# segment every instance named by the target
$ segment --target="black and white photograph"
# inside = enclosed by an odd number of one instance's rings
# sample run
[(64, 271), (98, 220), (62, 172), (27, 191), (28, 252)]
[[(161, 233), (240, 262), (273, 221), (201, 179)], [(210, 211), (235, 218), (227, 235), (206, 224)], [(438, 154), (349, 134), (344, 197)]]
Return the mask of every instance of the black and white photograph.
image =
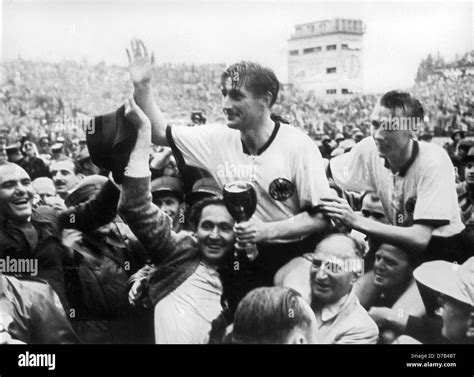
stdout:
[(157, 0), (1, 0), (0, 61), (0, 376), (310, 376), (473, 376), (474, 314), (474, 5), (473, 1)]

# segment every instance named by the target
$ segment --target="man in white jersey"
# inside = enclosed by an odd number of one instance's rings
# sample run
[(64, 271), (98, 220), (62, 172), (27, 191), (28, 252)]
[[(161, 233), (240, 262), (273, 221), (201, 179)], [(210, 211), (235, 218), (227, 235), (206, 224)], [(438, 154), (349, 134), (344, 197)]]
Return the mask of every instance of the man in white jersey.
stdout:
[(141, 41), (132, 41), (132, 53), (128, 52), (131, 77), (134, 83), (136, 101), (151, 121), (153, 129), (152, 140), (155, 144), (168, 145), (172, 148), (179, 165), (188, 165), (208, 170), (221, 187), (234, 180), (246, 180), (252, 182), (257, 192), (257, 209), (254, 217), (249, 221), (237, 224), (235, 228), (237, 241), (242, 242), (257, 243), (260, 254), (252, 264), (257, 271), (246, 277), (250, 289), (263, 285), (272, 285), (275, 271), (293, 257), (314, 250), (315, 242), (311, 237), (328, 229), (328, 221), (314, 209), (320, 202), (320, 198), (329, 196), (329, 188), (321, 155), (313, 141), (301, 131), (271, 118), (271, 108), (277, 99), (279, 83), (275, 75), (271, 70), (250, 62), (240, 62), (229, 67), (221, 76), (223, 100), (222, 105), (227, 118), (227, 127), (206, 125), (198, 127), (166, 127), (166, 123), (153, 98), (151, 83), (153, 57), (149, 57), (145, 47)]
[[(413, 136), (424, 116), (424, 111), (420, 102), (407, 93), (396, 91), (389, 91), (381, 97), (372, 113), (372, 136), (363, 140), (348, 153), (332, 159), (329, 165), (329, 174), (338, 186), (345, 190), (361, 191), (372, 190), (379, 196), (390, 224), (383, 224), (356, 214), (343, 199), (323, 199), (324, 205), (320, 208), (332, 218), (341, 220), (347, 226), (377, 239), (381, 242), (395, 245), (408, 251), (420, 254), (421, 259), (430, 260), (442, 259), (461, 264), (471, 255), (474, 248), (463, 235), (464, 226), (461, 219), (456, 193), (454, 168), (447, 154), (441, 147), (431, 143), (419, 143)], [(432, 313), (437, 301), (420, 289), (428, 313)]]
[(461, 234), (464, 229), (456, 196), (454, 168), (446, 152), (440, 147), (431, 143), (420, 143), (412, 137), (423, 118), (424, 113), (421, 103), (406, 92), (390, 91), (381, 97), (372, 114), (372, 136), (363, 140), (348, 153), (332, 159), (329, 166), (330, 174), (338, 186), (345, 190), (361, 191), (372, 190), (379, 196), (390, 224), (382, 224), (355, 214), (340, 200), (324, 200), (323, 210), (332, 217), (338, 218), (352, 228), (368, 235), (417, 253), (425, 253), (426, 259), (444, 259), (453, 261), (463, 257), (465, 248)]

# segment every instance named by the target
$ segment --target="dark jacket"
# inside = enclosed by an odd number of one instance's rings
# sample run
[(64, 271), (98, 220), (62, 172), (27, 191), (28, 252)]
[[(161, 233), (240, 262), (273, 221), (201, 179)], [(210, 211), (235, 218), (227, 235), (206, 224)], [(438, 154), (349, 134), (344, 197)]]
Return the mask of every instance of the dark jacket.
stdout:
[(30, 344), (68, 344), (79, 343), (79, 339), (73, 330), (59, 301), (58, 297), (47, 283), (43, 280), (30, 277), (16, 277), (0, 274), (0, 324), (5, 328), (12, 338)]
[[(68, 265), (68, 251), (62, 243), (62, 229), (67, 228), (74, 228), (86, 232), (97, 228), (111, 221), (115, 217), (120, 191), (109, 181), (99, 193), (95, 199), (71, 208), (65, 211), (59, 212), (52, 208), (45, 206), (34, 210), (31, 220), (25, 227), (20, 227), (8, 220), (0, 220), (0, 258), (10, 257), (23, 259), (34, 258), (38, 259), (38, 277), (45, 279), (59, 296), (63, 304), (67, 309), (67, 302), (65, 293), (63, 269)], [(32, 233), (37, 233), (37, 242), (35, 246)]]
[(150, 255), (151, 263), (156, 265), (149, 279), (149, 296), (154, 305), (178, 287), (195, 272), (200, 262), (201, 256), (194, 239), (188, 234), (181, 236), (172, 232), (172, 225), (166, 215), (157, 208), (152, 202), (152, 197), (150, 191), (150, 177), (140, 178), (133, 178), (125, 176), (122, 183), (122, 194), (119, 206), (119, 212), (123, 217), (132, 231)]
[(23, 168), (27, 172), (31, 179), (31, 180), (35, 180), (36, 178), (43, 177), (50, 177), (50, 173), (48, 168), (42, 159), (36, 157), (32, 157), (34, 158), (28, 159), (24, 158), (16, 163)]

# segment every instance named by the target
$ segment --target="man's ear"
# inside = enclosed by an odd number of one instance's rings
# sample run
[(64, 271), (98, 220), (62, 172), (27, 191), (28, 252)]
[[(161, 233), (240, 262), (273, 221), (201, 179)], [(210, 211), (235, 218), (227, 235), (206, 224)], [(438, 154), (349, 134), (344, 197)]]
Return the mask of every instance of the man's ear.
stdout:
[(273, 97), (273, 96), (270, 92), (266, 92), (262, 97), (262, 100), (266, 106), (266, 107), (270, 108), (272, 103)]

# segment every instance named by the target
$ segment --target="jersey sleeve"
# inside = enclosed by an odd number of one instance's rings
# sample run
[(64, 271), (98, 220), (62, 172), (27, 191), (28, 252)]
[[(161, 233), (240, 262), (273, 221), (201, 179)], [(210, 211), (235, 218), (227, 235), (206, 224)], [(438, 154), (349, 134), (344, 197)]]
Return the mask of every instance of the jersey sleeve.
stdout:
[(373, 157), (372, 154), (375, 146), (372, 138), (366, 138), (355, 146), (353, 147), (351, 151), (331, 159), (329, 165), (329, 174), (332, 178), (338, 187), (345, 191), (374, 191), (371, 174), (373, 168), (371, 162)]
[(320, 152), (316, 145), (311, 140), (306, 143), (302, 143), (297, 154), (296, 163), (294, 167), (296, 175), (295, 180), (300, 205), (303, 210), (312, 208), (320, 204), (320, 199), (331, 195), (329, 185), (325, 171), (324, 163)]
[(445, 156), (441, 154), (437, 160), (433, 160), (422, 170), (417, 189), (417, 197), (413, 217), (414, 223), (425, 224), (437, 227), (449, 224), (453, 214), (453, 208), (457, 208), (457, 199), (455, 187), (455, 183), (454, 170), (447, 154)]
[(172, 150), (175, 157), (179, 165), (188, 165), (203, 169), (208, 169), (215, 161), (216, 149), (228, 144), (226, 129), (218, 126), (204, 125), (196, 127), (174, 126), (168, 126), (166, 132), (168, 143)]

